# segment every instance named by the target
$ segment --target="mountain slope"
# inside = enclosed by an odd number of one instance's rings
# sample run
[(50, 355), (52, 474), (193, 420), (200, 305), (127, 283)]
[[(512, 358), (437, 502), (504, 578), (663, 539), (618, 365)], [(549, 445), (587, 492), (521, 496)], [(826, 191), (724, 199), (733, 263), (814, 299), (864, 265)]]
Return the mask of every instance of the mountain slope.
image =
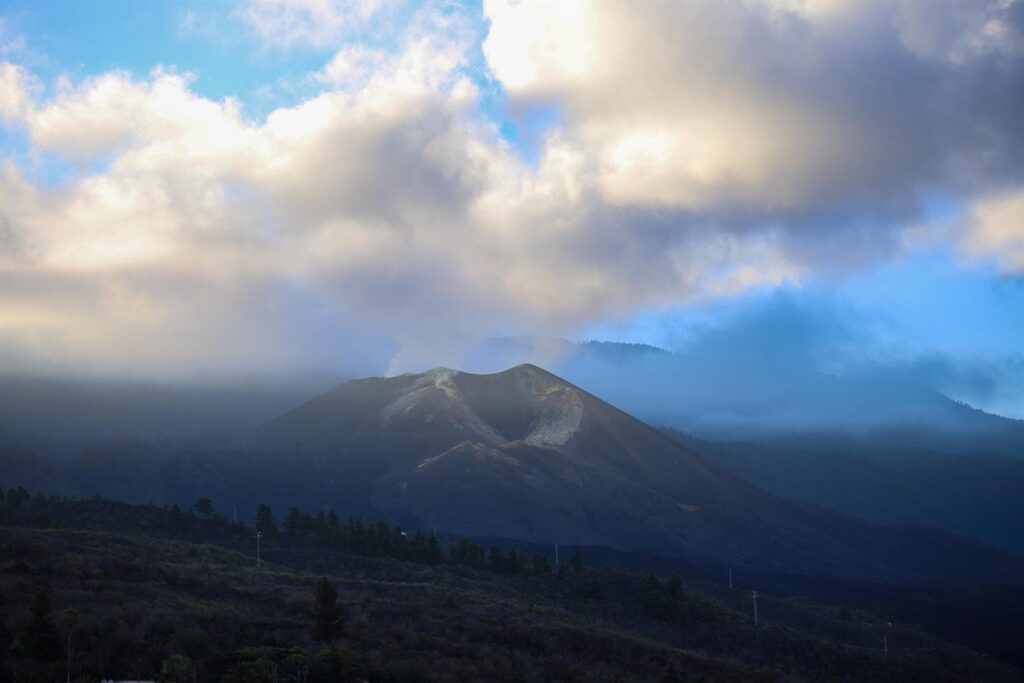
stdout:
[(819, 448), (870, 449), (882, 445), (952, 452), (1000, 454), (1020, 458), (1024, 452), (1024, 421), (986, 413), (952, 399), (929, 386), (901, 377), (898, 371), (853, 371), (843, 376), (810, 370), (805, 366), (766, 358), (758, 354), (737, 354), (710, 344), (683, 352), (673, 352), (645, 345), (602, 342), (573, 343), (562, 340), (527, 338), (494, 339), (480, 346), (469, 359), (471, 369), (486, 370), (516, 363), (541, 361), (561, 376), (650, 423), (666, 425), (709, 440), (740, 439)]
[(885, 528), (812, 507), (780, 501), (740, 481), (654, 429), (571, 384), (535, 366), (523, 365), (488, 376), (448, 370), (347, 382), (253, 431), (249, 446), (267, 453), (289, 452), (296, 463), (312, 458), (333, 461), (349, 490), (363, 490), (366, 504), (379, 512), (465, 535), (498, 536), (550, 543), (582, 543), (634, 550), (654, 550), (705, 561), (755, 565), (785, 572), (879, 577), (993, 575), (1012, 571), (1016, 558), (935, 531)]
[(1024, 460), (994, 455), (948, 453), (911, 449), (829, 450), (766, 445), (748, 442), (716, 442), (699, 439), (665, 428), (665, 433), (736, 476), (776, 496), (804, 501), (881, 523), (916, 524), (938, 528), (1014, 552), (1024, 552), (1024, 502), (1020, 494), (1024, 487)]

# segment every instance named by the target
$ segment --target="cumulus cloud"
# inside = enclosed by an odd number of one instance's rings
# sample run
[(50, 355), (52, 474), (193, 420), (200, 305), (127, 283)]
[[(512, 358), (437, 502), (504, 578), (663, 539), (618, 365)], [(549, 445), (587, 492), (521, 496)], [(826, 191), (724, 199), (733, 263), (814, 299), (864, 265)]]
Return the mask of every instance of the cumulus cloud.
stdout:
[[(487, 3), (488, 27), (452, 7), (418, 9), (387, 41), (351, 39), (359, 27), (386, 10), (365, 2), (259, 0), (238, 6), (237, 15), (271, 46), (332, 48), (333, 56), (307, 78), (319, 92), (253, 121), (235, 99), (213, 100), (196, 93), (190, 74), (159, 66), (144, 78), (116, 71), (49, 83), (45, 94), (25, 67), (0, 63), (0, 121), (24, 134), (35, 152), (56, 156), (76, 170), (64, 183), (41, 183), (9, 159), (0, 172), (0, 359), (26, 364), (70, 363), (133, 369), (336, 366), (360, 357), (389, 358), (392, 371), (458, 361), (469, 336), (529, 333), (568, 335), (601, 320), (787, 281), (884, 257), (899, 249), (901, 225), (916, 216), (925, 190), (986, 197), (994, 176), (1011, 187), (1020, 182), (1024, 135), (1017, 121), (1021, 96), (1020, 2), (950, 3), (945, 24), (909, 0), (646, 3)], [(542, 140), (535, 160), (526, 160), (501, 134), (491, 112), (495, 89), (514, 107), (554, 106), (563, 121)], [(1006, 229), (979, 227), (967, 243), (982, 251), (1005, 248), (983, 237)], [(970, 225), (1005, 222), (998, 211)]]
[[(395, 369), (450, 360), (461, 336), (543, 329), (566, 333), (599, 315), (627, 313), (637, 305), (741, 288), (753, 282), (786, 278), (791, 272), (774, 238), (741, 239), (696, 225), (685, 235), (676, 223), (638, 212), (608, 212), (582, 175), (577, 150), (552, 136), (537, 167), (525, 164), (475, 112), (478, 88), (465, 76), (465, 48), (447, 20), (439, 19), (434, 30), (413, 30), (398, 54), (369, 54), (362, 73), (341, 75), (339, 65), (354, 53), (344, 48), (321, 74), (329, 89), (295, 106), (276, 110), (259, 124), (244, 120), (235, 101), (212, 101), (191, 92), (188, 75), (159, 68), (140, 81), (120, 72), (56, 85), (51, 98), (26, 98), (17, 67), (5, 67), (13, 84), (10, 111), (36, 147), (82, 165), (81, 177), (57, 187), (38, 186), (9, 163), (0, 182), (6, 241), (20, 246), (1, 256), (8, 302), (2, 326), (9, 355), (28, 348), (45, 359), (72, 357), (86, 363), (163, 367), (244, 363), (335, 362), (339, 347), (316, 343), (317, 336), (392, 339)], [(246, 332), (242, 351), (232, 330)]]
[(604, 197), (612, 204), (686, 209), (792, 222), (807, 214), (818, 227), (836, 210), (855, 208), (875, 217), (913, 212), (921, 189), (964, 190), (1007, 172), (1020, 179), (1024, 131), (1014, 118), (1003, 115), (1024, 96), (1024, 60), (1021, 52), (1022, 4), (1008, 0), (870, 1), (731, 0), (631, 3), (515, 3), (493, 0), (485, 5), (492, 24), (483, 49), (495, 74), (515, 101), (553, 103), (563, 109), (573, 140), (587, 154)]
[(24, 117), (30, 106), (30, 90), (31, 80), (22, 67), (6, 62), (0, 62), (0, 122), (16, 122)]
[(994, 258), (1003, 272), (1017, 275), (1024, 274), (1024, 188), (982, 197), (972, 206), (967, 219), (965, 237), (965, 245), (968, 252), (976, 256), (986, 256)]

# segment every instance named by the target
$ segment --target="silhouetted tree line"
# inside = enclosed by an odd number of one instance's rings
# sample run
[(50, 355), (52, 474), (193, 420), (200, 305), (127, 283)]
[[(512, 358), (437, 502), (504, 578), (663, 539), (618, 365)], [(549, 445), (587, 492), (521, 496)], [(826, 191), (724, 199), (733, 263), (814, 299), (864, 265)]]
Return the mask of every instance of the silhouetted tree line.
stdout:
[[(559, 568), (542, 552), (528, 557), (519, 547), (503, 548), (493, 544), (487, 550), (467, 538), (459, 538), (446, 549), (435, 531), (407, 533), (400, 528), (385, 521), (367, 522), (360, 518), (352, 518), (342, 521), (333, 509), (311, 513), (290, 506), (280, 526), (270, 506), (261, 503), (256, 509), (253, 528), (218, 514), (211, 498), (198, 498), (190, 509), (183, 509), (176, 504), (166, 508), (169, 525), (172, 530), (183, 533), (200, 528), (214, 531), (224, 538), (241, 538), (256, 531), (261, 532), (263, 547), (307, 547), (329, 549), (366, 557), (383, 557), (429, 565), (449, 564), (510, 575), (560, 573), (582, 573), (584, 566), (579, 550), (572, 551), (568, 559)], [(0, 505), (13, 509), (20, 509), (33, 498), (23, 487), (0, 491)], [(46, 503), (45, 499), (39, 496), (39, 503)]]
[(27, 490), (20, 486), (8, 489), (6, 492), (0, 487), (0, 503), (15, 508), (19, 508), (27, 501), (31, 498)]
[[(353, 554), (374, 557), (384, 557), (430, 565), (449, 564), (505, 574), (547, 574), (555, 569), (547, 556), (540, 552), (529, 557), (517, 546), (506, 550), (494, 544), (487, 550), (465, 538), (458, 539), (446, 550), (435, 531), (428, 533), (418, 531), (410, 534), (384, 521), (368, 523), (359, 518), (349, 518), (343, 523), (334, 510), (319, 511), (314, 514), (292, 507), (288, 509), (280, 529), (269, 505), (259, 504), (255, 517), (255, 529), (261, 532), (266, 542), (290, 546), (298, 545), (329, 548)], [(578, 548), (559, 569), (561, 573), (583, 571), (583, 563)]]

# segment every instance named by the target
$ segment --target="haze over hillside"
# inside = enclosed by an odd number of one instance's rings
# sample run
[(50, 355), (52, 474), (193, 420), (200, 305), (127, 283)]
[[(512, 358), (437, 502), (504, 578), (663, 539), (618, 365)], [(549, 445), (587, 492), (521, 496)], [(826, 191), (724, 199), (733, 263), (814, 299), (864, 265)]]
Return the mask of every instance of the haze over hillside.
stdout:
[[(806, 394), (788, 390), (788, 405), (754, 377), (747, 390), (725, 391), (730, 384), (726, 368), (702, 365), (695, 359), (648, 346), (518, 339), (493, 341), (470, 361), (478, 367), (533, 353), (554, 360), (582, 388), (629, 409), (652, 425), (690, 424), (686, 444), (730, 473), (775, 495), (821, 505), (882, 524), (911, 524), (941, 529), (1013, 551), (1024, 549), (1024, 534), (1018, 521), (1024, 510), (1019, 491), (1024, 473), (1017, 422), (973, 411), (917, 384), (887, 383), (908, 390), (898, 396), (885, 390), (887, 385), (804, 373)], [(295, 487), (323, 505), (350, 495), (349, 508), (369, 512), (375, 508), (345, 470), (354, 462), (332, 463), (313, 458), (308, 472), (295, 472), (264, 459), (259, 473), (248, 470), (236, 436), (292, 409), (334, 383), (324, 377), (225, 385), (204, 385), (0, 377), (0, 478), (46, 492), (86, 495), (98, 493), (140, 501), (187, 501), (200, 489), (244, 508), (254, 496), (284, 501), (274, 485), (275, 477), (296, 479)], [(360, 381), (327, 394), (336, 397), (360, 387), (342, 406), (321, 398), (300, 412), (308, 422), (308, 434), (293, 425), (296, 443), (352, 442), (354, 428), (382, 408), (370, 385), (407, 382), (409, 377)], [(797, 432), (789, 422), (768, 429), (756, 418), (799, 406), (815, 417), (828, 402), (820, 390), (822, 382), (859, 424), (841, 421), (830, 431)], [(719, 407), (745, 401), (758, 407), (752, 412), (729, 411), (726, 421), (710, 429), (702, 400)], [(862, 427), (865, 414), (883, 418), (888, 412), (925, 415), (926, 421)], [(350, 447), (349, 458), (373, 470), (373, 454), (385, 439), (381, 443)], [(492, 437), (468, 435), (450, 443), (432, 443), (433, 455), (462, 442), (494, 445)], [(486, 509), (493, 501), (472, 490), (467, 495)], [(495, 520), (509, 534), (523, 531), (507, 520)], [(339, 473), (326, 484), (315, 473), (325, 469)], [(265, 450), (269, 444), (249, 439), (250, 448)], [(512, 402), (524, 398), (514, 392), (502, 400)], [(211, 456), (224, 448), (235, 455)]]
[[(204, 495), (237, 509), (252, 509), (259, 502), (298, 500), (352, 514), (385, 516), (415, 528), (435, 528), (464, 535), (519, 539), (543, 543), (583, 544), (675, 555), (698, 561), (757, 567), (790, 573), (883, 578), (936, 577), (998, 577), (1014, 570), (1020, 560), (981, 545), (923, 528), (892, 528), (776, 499), (726, 473), (684, 446), (581, 389), (534, 365), (521, 365), (497, 374), (481, 375), (440, 368), (425, 373), (348, 381), (232, 441), (132, 443), (91, 451), (46, 475), (21, 461), (20, 467), (75, 490), (142, 502), (184, 503)], [(7, 460), (14, 474), (19, 466), (16, 458)]]
[[(733, 354), (715, 355), (706, 351), (674, 352), (648, 345), (601, 342), (573, 343), (558, 338), (497, 338), (480, 343), (465, 355), (465, 370), (491, 373), (519, 363), (537, 363), (651, 424), (668, 426), (692, 435), (714, 440), (749, 440), (797, 446), (854, 449), (885, 447), (915, 447), (952, 452), (995, 453), (1019, 458), (1024, 452), (1024, 421), (989, 414), (952, 399), (921, 381), (876, 371), (854, 370), (841, 374), (818, 372), (796, 364), (740, 359)], [(341, 378), (319, 372), (287, 377), (214, 378), (175, 382), (16, 375), (0, 375), (0, 432), (10, 436), (45, 435), (49, 438), (158, 437), (232, 433), (264, 422)]]
[(851, 371), (843, 375), (816, 371), (794, 364), (707, 350), (672, 352), (648, 345), (599, 342), (575, 343), (557, 339), (509, 338), (484, 342), (468, 359), (467, 368), (483, 370), (519, 362), (542, 362), (578, 385), (650, 423), (666, 425), (707, 439), (819, 443), (856, 448), (860, 446), (913, 446), (953, 452), (991, 452), (1017, 457), (1024, 455), (1024, 421), (989, 414), (954, 400), (922, 382), (874, 371)]

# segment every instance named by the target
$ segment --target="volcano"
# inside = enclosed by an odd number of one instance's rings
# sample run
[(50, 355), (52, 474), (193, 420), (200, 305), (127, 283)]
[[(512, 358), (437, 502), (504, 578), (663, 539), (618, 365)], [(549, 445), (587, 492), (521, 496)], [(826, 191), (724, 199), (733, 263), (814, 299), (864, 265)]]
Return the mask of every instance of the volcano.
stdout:
[(425, 373), (350, 381), (340, 385), (255, 430), (250, 437), (260, 450), (309, 455), (331, 460), (350, 492), (358, 492), (375, 511), (457, 534), (545, 543), (598, 545), (623, 550), (656, 552), (697, 561), (756, 567), (789, 573), (842, 576), (891, 577), (1002, 573), (1017, 565), (1017, 559), (944, 533), (924, 529), (888, 527), (772, 497), (726, 473), (662, 433), (534, 364), (524, 364), (496, 374), (473, 374), (440, 367)]

